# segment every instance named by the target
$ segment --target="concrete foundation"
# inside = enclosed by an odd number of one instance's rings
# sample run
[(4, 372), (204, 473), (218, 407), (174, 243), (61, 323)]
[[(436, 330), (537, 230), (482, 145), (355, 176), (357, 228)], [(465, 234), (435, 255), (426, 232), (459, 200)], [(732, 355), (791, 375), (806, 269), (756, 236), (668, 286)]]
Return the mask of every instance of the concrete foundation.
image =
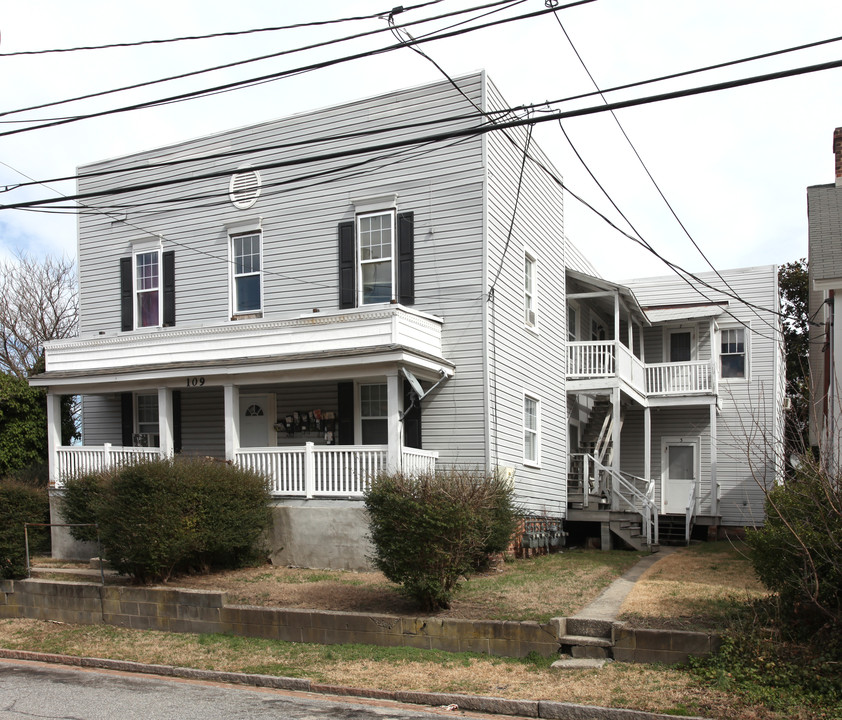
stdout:
[(275, 565), (352, 570), (371, 570), (373, 566), (369, 559), (373, 550), (368, 537), (368, 518), (362, 501), (338, 500), (280, 500), (272, 503), (273, 524), (269, 534), (270, 558)]
[(50, 521), (53, 525), (51, 529), (51, 537), (52, 557), (63, 560), (87, 562), (94, 557), (99, 557), (100, 553), (97, 543), (76, 541), (71, 535), (68, 527), (57, 527), (67, 522), (61, 513), (62, 495), (62, 490), (51, 489), (49, 493)]

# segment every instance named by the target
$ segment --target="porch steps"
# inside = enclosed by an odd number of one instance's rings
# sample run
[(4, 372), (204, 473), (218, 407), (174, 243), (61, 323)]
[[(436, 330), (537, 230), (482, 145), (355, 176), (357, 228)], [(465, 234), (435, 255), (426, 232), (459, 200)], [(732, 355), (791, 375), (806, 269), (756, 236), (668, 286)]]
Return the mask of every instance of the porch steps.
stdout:
[(577, 659), (589, 659), (596, 660), (613, 658), (613, 642), (612, 633), (613, 625), (611, 621), (585, 618), (569, 617), (565, 619), (564, 633), (559, 639), (562, 654)]
[(611, 520), (609, 524), (612, 533), (636, 550), (641, 551), (656, 552), (659, 548), (658, 544), (647, 545), (646, 541), (646, 537), (642, 530), (642, 522), (629, 519), (623, 519), (621, 520)]

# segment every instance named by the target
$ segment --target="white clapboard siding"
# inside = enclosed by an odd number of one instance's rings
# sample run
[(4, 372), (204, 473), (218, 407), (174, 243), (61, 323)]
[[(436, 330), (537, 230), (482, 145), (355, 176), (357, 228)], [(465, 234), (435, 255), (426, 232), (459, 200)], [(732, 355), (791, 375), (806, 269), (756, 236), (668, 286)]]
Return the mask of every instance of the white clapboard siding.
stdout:
[[(719, 380), (720, 411), (717, 418), (716, 475), (721, 488), (720, 510), (723, 524), (741, 526), (763, 523), (765, 490), (780, 479), (782, 427), (781, 412), (784, 386), (779, 317), (774, 313), (779, 309), (777, 270), (773, 265), (721, 271), (722, 278), (711, 272), (698, 274), (700, 279), (714, 288), (693, 280), (693, 288), (677, 277), (649, 278), (623, 282), (631, 288), (643, 306), (728, 301), (727, 310), (717, 317), (719, 328), (744, 327), (748, 341), (748, 379)], [(663, 356), (663, 327), (656, 327), (646, 330), (646, 362), (659, 362)], [(700, 346), (705, 353), (710, 346), (707, 336), (708, 320), (698, 320)], [(661, 442), (656, 432), (658, 412), (653, 412), (653, 475), (656, 471), (655, 458)], [(668, 426), (663, 430), (666, 435), (679, 435)], [(624, 445), (623, 460), (625, 465), (627, 451)], [(706, 475), (703, 464), (703, 490)], [(701, 417), (700, 428), (707, 421)]]
[[(560, 187), (532, 162), (525, 162), (519, 202), (515, 208), (526, 134), (524, 128), (490, 134), (487, 139), (488, 175), (487, 184), (488, 240), (486, 280), (494, 294), (486, 309), (490, 454), (492, 464), (515, 469), (515, 489), (528, 512), (564, 515), (566, 505), (566, 400), (564, 390), (564, 274), (566, 249), (563, 230), (563, 199)], [(532, 467), (524, 463), (524, 393), (540, 400), (540, 467)], [(526, 327), (524, 320), (524, 261), (527, 250), (537, 261), (537, 332)], [(488, 106), (492, 110), (506, 105), (494, 86), (488, 83)], [(550, 168), (552, 164), (533, 143), (529, 152)]]

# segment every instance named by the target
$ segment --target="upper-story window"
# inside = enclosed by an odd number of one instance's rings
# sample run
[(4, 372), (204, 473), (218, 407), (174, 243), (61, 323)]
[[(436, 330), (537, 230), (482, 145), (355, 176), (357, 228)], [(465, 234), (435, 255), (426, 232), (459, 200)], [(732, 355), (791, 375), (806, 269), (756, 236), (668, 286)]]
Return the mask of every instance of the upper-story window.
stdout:
[(534, 328), (537, 326), (537, 264), (535, 258), (527, 253), (524, 257), (524, 321), (527, 327)]
[(261, 232), (244, 234), (232, 236), (232, 307), (234, 315), (260, 312), (262, 308), (261, 269)]
[(355, 218), (338, 224), (339, 307), (344, 309), (373, 304), (395, 302), (405, 305), (415, 304), (414, 212), (398, 212), (395, 208), (397, 195), (354, 200)]
[(730, 328), (721, 330), (721, 344), (720, 353), (721, 375), (723, 379), (747, 377), (747, 356), (745, 328)]
[(121, 331), (131, 331), (137, 329), (163, 326), (170, 327), (176, 325), (175, 260), (175, 251), (163, 251), (160, 240), (141, 239), (132, 243), (133, 254), (119, 259), (120, 308)]
[(162, 304), (160, 297), (161, 290), (160, 255), (160, 250), (154, 250), (150, 252), (142, 252), (135, 255), (134, 269), (135, 273), (135, 327), (155, 327), (162, 324), (161, 316)]
[(395, 215), (394, 211), (380, 213), (357, 215), (357, 231), (359, 274), (359, 297), (358, 301), (360, 305), (391, 302), (394, 297), (394, 225)]
[(571, 343), (578, 339), (578, 317), (577, 308), (572, 305), (567, 305), (567, 321), (568, 339)]

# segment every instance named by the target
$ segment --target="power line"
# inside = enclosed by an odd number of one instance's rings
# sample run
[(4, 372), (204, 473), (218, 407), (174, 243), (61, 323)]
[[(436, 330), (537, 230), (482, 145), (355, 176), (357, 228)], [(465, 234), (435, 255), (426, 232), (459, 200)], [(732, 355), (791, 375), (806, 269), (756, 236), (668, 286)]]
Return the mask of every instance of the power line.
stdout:
[[(649, 179), (674, 218), (686, 236), (710, 268), (733, 294), (739, 295), (716, 268), (693, 237), (668, 200), (621, 123), (616, 113), (612, 110), (611, 115), (620, 131)], [(603, 102), (607, 101), (598, 84), (574, 44), (557, 13), (553, 15), (573, 51), (595, 88), (599, 92)], [(573, 146), (567, 133), (562, 126), (562, 132), (579, 159), (596, 183), (596, 179), (592, 174), (582, 158)], [(753, 310), (758, 319), (767, 324), (774, 332), (778, 330), (755, 310)], [(603, 186), (597, 182), (598, 186), (619, 212), (619, 208), (611, 199)], [(620, 213), (639, 238), (641, 234), (634, 228), (624, 214)]]
[[(491, 123), (475, 127), (456, 129), (415, 138), (395, 140), (366, 147), (340, 150), (319, 155), (251, 165), (254, 170), (274, 169), (313, 162), (323, 161), (432, 141), (453, 139), (457, 137), (479, 136), (489, 132), (534, 124), (590, 115), (628, 107), (633, 107), (730, 89), (790, 77), (842, 67), (842, 59), (827, 62), (686, 89), (567, 111)], [(231, 170), (226, 169), (185, 177), (76, 194), (67, 198), (74, 200), (128, 193), (218, 177), (230, 174)], [(14, 209), (49, 204), (54, 201), (43, 199), (0, 205), (0, 209)]]
[[(312, 21), (279, 26), (213, 33), (202, 35), (197, 35), (119, 43), (48, 49), (0, 53), (0, 57), (27, 56), (120, 48), (124, 48), (173, 43), (187, 41), (202, 40), (246, 35), (328, 25), (356, 21), (375, 19), (384, 16), (389, 10), (368, 15), (348, 17), (321, 21)], [(401, 11), (409, 11), (440, 3), (444, 0), (430, 0), (420, 4), (403, 7)]]
[[(351, 61), (386, 53), (403, 47), (403, 43), (344, 56), (274, 73), (145, 102), (84, 115), (56, 119), (29, 127), (3, 132), (0, 136), (15, 134), (103, 116), (153, 107), (238, 89)], [(388, 27), (324, 42), (192, 72), (91, 94), (0, 113), (0, 117), (106, 95), (206, 73), (338, 43), (388, 31)], [(452, 37), (501, 24), (543, 15), (551, 11), (547, 9), (503, 19), (477, 26), (428, 36), (418, 42), (427, 42)], [(429, 22), (510, 2), (513, 0), (496, 0), (491, 3), (445, 14), (407, 24), (407, 26)], [(592, 2), (596, 0), (575, 0), (562, 9)]]

